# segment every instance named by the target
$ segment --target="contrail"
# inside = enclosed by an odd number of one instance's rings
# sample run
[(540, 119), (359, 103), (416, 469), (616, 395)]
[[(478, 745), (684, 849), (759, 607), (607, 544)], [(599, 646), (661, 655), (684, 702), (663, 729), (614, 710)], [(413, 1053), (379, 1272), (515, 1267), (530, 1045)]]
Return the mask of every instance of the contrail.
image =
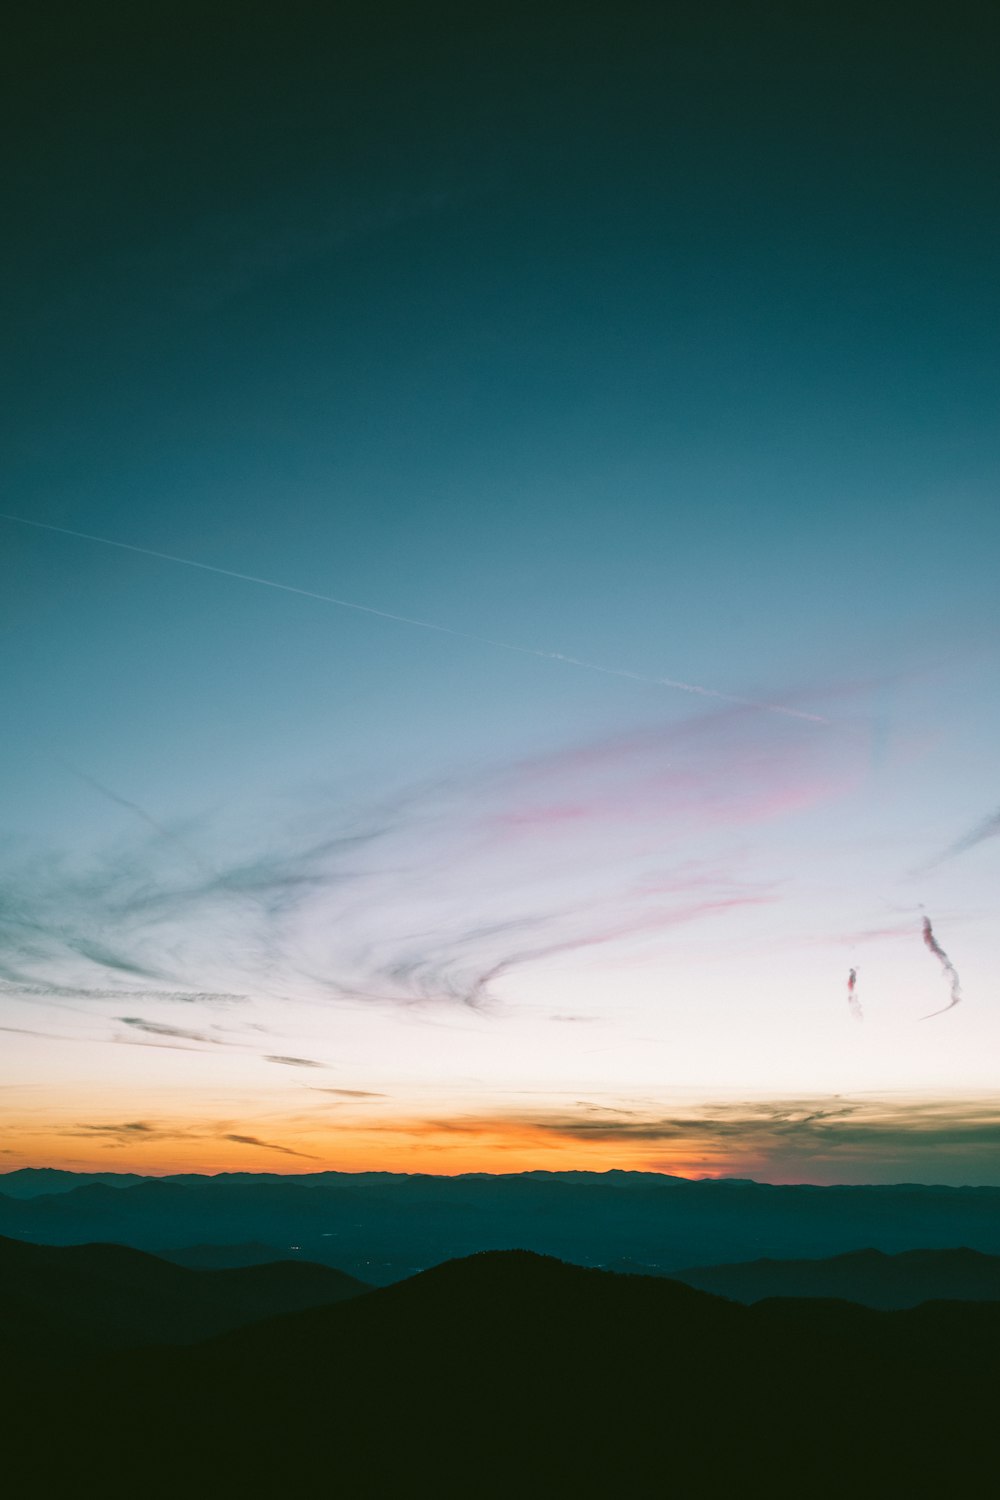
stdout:
[(857, 969), (852, 967), (849, 972), (847, 984), (847, 997), (850, 1013), (853, 1019), (859, 1022), (863, 1020), (863, 1014), (859, 998), (857, 994)]
[(666, 688), (819, 724), (829, 724), (826, 717), (782, 705), (745, 698), (701, 685), (667, 677), (659, 677), (595, 663), (559, 652), (516, 644), (468, 631), (391, 612), (353, 601), (144, 547), (6, 513), (0, 513), (0, 519), (143, 555), (288, 593), (409, 626), (483, 644), (495, 648), (578, 667), (590, 671)]
[(949, 977), (951, 997), (948, 1005), (920, 1019), (927, 1019), (944, 1013), (959, 1004), (962, 998), (959, 975), (945, 952), (934, 937), (930, 920), (924, 915), (922, 926), (923, 940), (928, 949), (940, 962), (945, 973)]

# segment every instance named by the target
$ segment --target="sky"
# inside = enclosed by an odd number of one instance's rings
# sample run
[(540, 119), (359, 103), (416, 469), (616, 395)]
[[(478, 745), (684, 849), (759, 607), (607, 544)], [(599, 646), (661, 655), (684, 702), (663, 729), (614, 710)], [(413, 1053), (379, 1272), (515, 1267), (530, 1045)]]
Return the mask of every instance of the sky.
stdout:
[(780, 1181), (1000, 1182), (1000, 943), (996, 915), (1000, 851), (998, 264), (997, 16), (993, 5), (627, 4), (612, 6), (39, 6), (20, 18), (3, 79), (15, 148), (6, 176), (0, 702), (0, 1163), (85, 1169), (501, 1171), (627, 1168)]

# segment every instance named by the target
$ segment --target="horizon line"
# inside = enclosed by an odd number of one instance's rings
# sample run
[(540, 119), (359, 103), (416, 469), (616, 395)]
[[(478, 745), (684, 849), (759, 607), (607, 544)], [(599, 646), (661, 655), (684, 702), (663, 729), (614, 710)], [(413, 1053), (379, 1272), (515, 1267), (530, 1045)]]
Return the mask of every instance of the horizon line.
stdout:
[(23, 1173), (57, 1173), (63, 1176), (88, 1177), (135, 1177), (143, 1181), (164, 1181), (181, 1178), (201, 1178), (208, 1180), (233, 1176), (290, 1178), (328, 1176), (354, 1177), (369, 1176), (458, 1180), (462, 1178), (504, 1178), (534, 1176), (564, 1177), (568, 1175), (602, 1177), (613, 1175), (654, 1176), (686, 1184), (725, 1183), (767, 1188), (806, 1187), (815, 1189), (872, 1188), (889, 1189), (915, 1187), (948, 1191), (981, 1190), (1000, 1192), (1000, 1184), (967, 1182), (958, 1185), (935, 1181), (930, 1182), (905, 1179), (883, 1182), (853, 1180), (823, 1183), (808, 1179), (781, 1181), (725, 1174), (692, 1176), (649, 1168), (528, 1168), (515, 1172), (472, 1171), (448, 1172), (410, 1172), (375, 1168), (351, 1169), (329, 1168), (305, 1170), (241, 1170), (225, 1169), (213, 1172), (183, 1171), (148, 1171), (87, 1169), (44, 1166), (24, 1166), (0, 1170), (0, 1196), (4, 1177)]

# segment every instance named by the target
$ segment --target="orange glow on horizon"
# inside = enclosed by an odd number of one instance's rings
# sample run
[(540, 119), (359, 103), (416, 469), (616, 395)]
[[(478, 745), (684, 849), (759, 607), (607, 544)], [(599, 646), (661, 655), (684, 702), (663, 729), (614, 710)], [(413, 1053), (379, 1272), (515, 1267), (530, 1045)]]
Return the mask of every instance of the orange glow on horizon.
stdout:
[(0, 1170), (47, 1167), (86, 1172), (131, 1172), (143, 1175), (240, 1172), (297, 1175), (326, 1171), (426, 1174), (643, 1171), (691, 1179), (735, 1177), (774, 1182), (920, 1181), (912, 1169), (932, 1150), (937, 1167), (959, 1183), (996, 1180), (994, 1140), (1000, 1125), (1000, 1104), (992, 1094), (943, 1103), (931, 1097), (883, 1100), (870, 1096), (702, 1103), (643, 1111), (575, 1102), (558, 1108), (554, 1102), (525, 1111), (510, 1101), (494, 1111), (401, 1108), (374, 1094), (359, 1095), (359, 1101), (303, 1108), (295, 1096), (273, 1097), (271, 1110), (262, 1110), (259, 1096), (129, 1095), (112, 1108), (96, 1088), (61, 1097), (59, 1111), (27, 1102), (0, 1110)]
[(690, 1141), (672, 1158), (661, 1141), (578, 1141), (542, 1125), (507, 1119), (381, 1120), (378, 1124), (356, 1121), (322, 1129), (287, 1126), (273, 1120), (255, 1130), (217, 1132), (210, 1127), (151, 1119), (147, 1121), (125, 1121), (116, 1136), (69, 1126), (32, 1124), (29, 1129), (8, 1131), (0, 1171), (45, 1167), (84, 1172), (129, 1172), (154, 1176), (178, 1173), (262, 1172), (296, 1175), (325, 1171), (419, 1173), (447, 1175), (476, 1172), (504, 1174), (534, 1170), (565, 1171), (637, 1170), (689, 1177), (726, 1175), (727, 1165), (691, 1149)]

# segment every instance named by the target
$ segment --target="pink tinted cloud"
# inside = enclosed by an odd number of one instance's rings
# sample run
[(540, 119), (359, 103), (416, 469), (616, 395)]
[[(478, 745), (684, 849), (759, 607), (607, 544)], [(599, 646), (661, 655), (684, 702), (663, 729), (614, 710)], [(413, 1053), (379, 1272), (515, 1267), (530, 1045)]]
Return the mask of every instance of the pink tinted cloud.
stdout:
[(864, 928), (799, 937), (793, 940), (796, 946), (819, 946), (823, 947), (838, 946), (850, 948), (859, 944), (900, 939), (911, 940), (919, 925), (914, 920), (888, 926)]
[(214, 862), (222, 873), (210, 882), (170, 884), (152, 912), (141, 886), (124, 929), (118, 911), (132, 889), (131, 864), (109, 869), (109, 901), (57, 885), (38, 894), (40, 917), (71, 908), (78, 925), (121, 931), (131, 956), (151, 969), (176, 969), (178, 985), (224, 973), (226, 984), (252, 992), (266, 971), (268, 992), (410, 1004), (436, 1000), (472, 1004), (487, 997), (490, 983), (526, 964), (658, 939), (682, 926), (777, 900), (774, 878), (742, 879), (745, 849), (721, 848), (705, 834), (790, 815), (839, 793), (857, 773), (862, 736), (831, 726), (780, 719), (746, 709), (727, 709), (550, 753), (413, 792), (389, 809), (339, 822), (311, 818), (309, 836), (265, 829), (260, 848), (227, 865), (224, 849)]
[(585, 748), (576, 747), (519, 763), (501, 780), (494, 793), (502, 805), (485, 816), (486, 827), (502, 837), (572, 837), (589, 826), (665, 825), (679, 830), (764, 823), (799, 813), (847, 794), (858, 786), (871, 764), (866, 735), (853, 728), (843, 732), (831, 726), (774, 723), (747, 710), (727, 710), (687, 722), (624, 735)]

